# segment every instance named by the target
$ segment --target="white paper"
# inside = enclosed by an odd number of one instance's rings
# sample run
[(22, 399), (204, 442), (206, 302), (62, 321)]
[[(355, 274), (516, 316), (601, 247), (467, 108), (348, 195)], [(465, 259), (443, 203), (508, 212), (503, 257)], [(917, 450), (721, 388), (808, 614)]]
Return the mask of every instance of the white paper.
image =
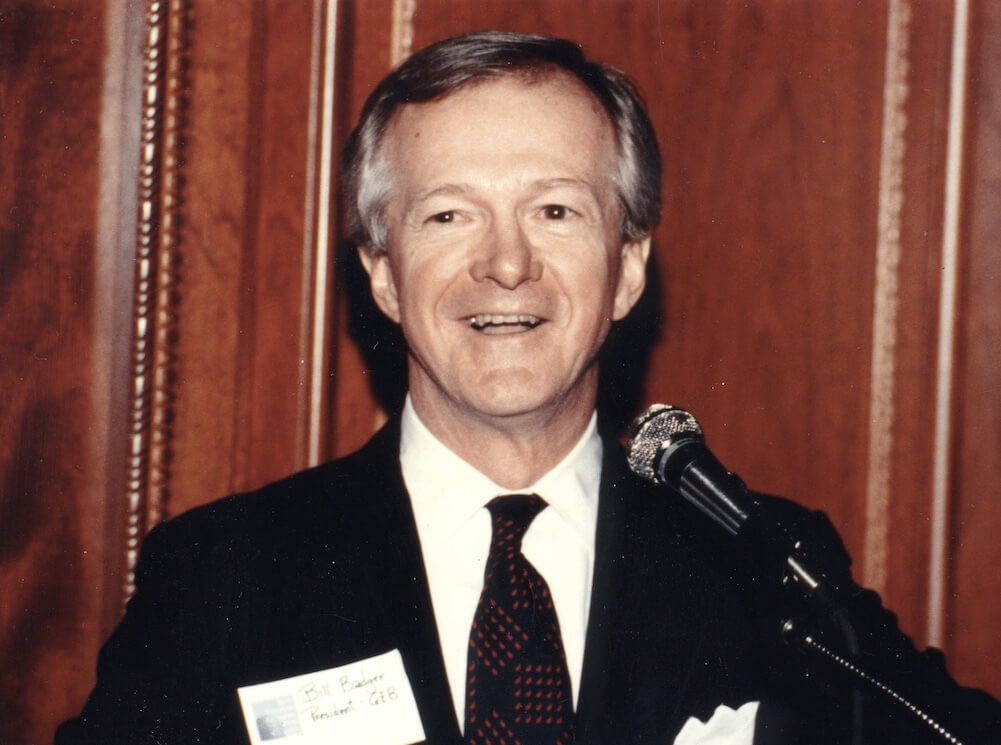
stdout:
[(759, 704), (759, 701), (752, 701), (744, 704), (735, 710), (724, 705), (719, 705), (707, 723), (694, 717), (690, 718), (685, 724), (674, 741), (674, 745), (752, 745), (754, 733), (755, 720)]
[(252, 745), (328, 745), (333, 742), (362, 743), (369, 745), (409, 745), (426, 740), (416, 703), (398, 649), (384, 654), (335, 668), (276, 681), (238, 688), (238, 694)]

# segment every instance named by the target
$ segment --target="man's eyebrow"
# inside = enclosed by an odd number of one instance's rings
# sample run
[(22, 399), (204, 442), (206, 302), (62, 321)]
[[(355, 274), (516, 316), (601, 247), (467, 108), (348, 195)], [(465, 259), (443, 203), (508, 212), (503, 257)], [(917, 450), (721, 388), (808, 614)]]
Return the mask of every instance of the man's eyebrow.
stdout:
[[(597, 195), (599, 191), (591, 181), (586, 179), (570, 177), (555, 177), (531, 181), (528, 185), (532, 191), (541, 192), (558, 188), (571, 188)], [(430, 187), (415, 194), (410, 203), (411, 207), (418, 205), (432, 198), (440, 196), (467, 196), (476, 192), (476, 188), (472, 185), (467, 183), (447, 183)]]
[(531, 184), (539, 191), (557, 188), (562, 188), (567, 187), (579, 189), (591, 192), (597, 192), (596, 185), (589, 180), (580, 178), (566, 177), (558, 177), (538, 180)]
[(421, 191), (414, 195), (411, 201), (411, 206), (416, 205), (435, 197), (440, 196), (467, 195), (474, 191), (472, 185), (464, 183), (447, 183), (434, 186)]

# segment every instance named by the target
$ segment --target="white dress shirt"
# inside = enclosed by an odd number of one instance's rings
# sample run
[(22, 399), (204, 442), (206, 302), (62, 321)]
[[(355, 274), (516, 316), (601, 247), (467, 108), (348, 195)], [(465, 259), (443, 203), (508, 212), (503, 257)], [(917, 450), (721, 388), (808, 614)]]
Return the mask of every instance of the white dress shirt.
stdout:
[[(490, 515), (485, 505), (496, 496), (515, 492), (499, 486), (443, 445), (423, 424), (407, 398), (402, 418), (400, 458), (404, 480), (410, 495), (417, 524), (448, 680), (460, 727), (464, 721), (467, 654), (470, 629), (481, 592), (491, 536)], [(549, 504), (530, 525), (523, 541), (523, 553), (549, 584), (562, 634), (575, 706), (578, 694), (591, 593), (602, 449), (594, 414), (584, 434), (567, 456), (536, 483), (516, 493), (537, 494)]]

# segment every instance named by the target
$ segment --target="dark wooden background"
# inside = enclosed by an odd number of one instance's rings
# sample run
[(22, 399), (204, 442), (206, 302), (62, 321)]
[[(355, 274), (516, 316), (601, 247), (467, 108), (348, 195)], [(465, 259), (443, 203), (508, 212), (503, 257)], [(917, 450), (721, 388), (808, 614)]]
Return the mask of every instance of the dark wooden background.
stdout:
[[(943, 647), (956, 677), (1000, 695), (1001, 560), (1001, 209), (1001, 7), (991, 0), (969, 0), (967, 23), (953, 29), (962, 0), (850, 2), (839, 0), (488, 0), (242, 0), (151, 3), (159, 20), (141, 3), (9, 0), (0, 3), (0, 699), (0, 745), (46, 743), (57, 722), (78, 710), (91, 686), (97, 649), (121, 613), (136, 543), (155, 520), (358, 447), (385, 417), (377, 396), (400, 353), (395, 336), (357, 299), (358, 269), (342, 244), (335, 153), (369, 89), (406, 50), (467, 29), (502, 28), (568, 36), (638, 79), (658, 130), (665, 160), (663, 224), (656, 234), (652, 289), (619, 341), (639, 370), (608, 361), (620, 387), (609, 392), (619, 411), (665, 400), (696, 412), (720, 458), (755, 488), (792, 497), (831, 514), (855, 559), (857, 576), (879, 589), (918, 643)], [(955, 240), (955, 296), (942, 246)], [(153, 29), (159, 56), (143, 58)]]

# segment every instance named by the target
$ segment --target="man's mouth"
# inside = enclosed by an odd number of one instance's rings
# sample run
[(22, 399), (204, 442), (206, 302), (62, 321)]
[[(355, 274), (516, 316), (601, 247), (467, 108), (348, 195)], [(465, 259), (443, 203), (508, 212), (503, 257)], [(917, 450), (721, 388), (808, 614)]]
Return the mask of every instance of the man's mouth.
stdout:
[(542, 319), (536, 316), (527, 314), (477, 314), (469, 318), (468, 322), (471, 328), (477, 331), (489, 334), (515, 333), (533, 329), (542, 323)]

